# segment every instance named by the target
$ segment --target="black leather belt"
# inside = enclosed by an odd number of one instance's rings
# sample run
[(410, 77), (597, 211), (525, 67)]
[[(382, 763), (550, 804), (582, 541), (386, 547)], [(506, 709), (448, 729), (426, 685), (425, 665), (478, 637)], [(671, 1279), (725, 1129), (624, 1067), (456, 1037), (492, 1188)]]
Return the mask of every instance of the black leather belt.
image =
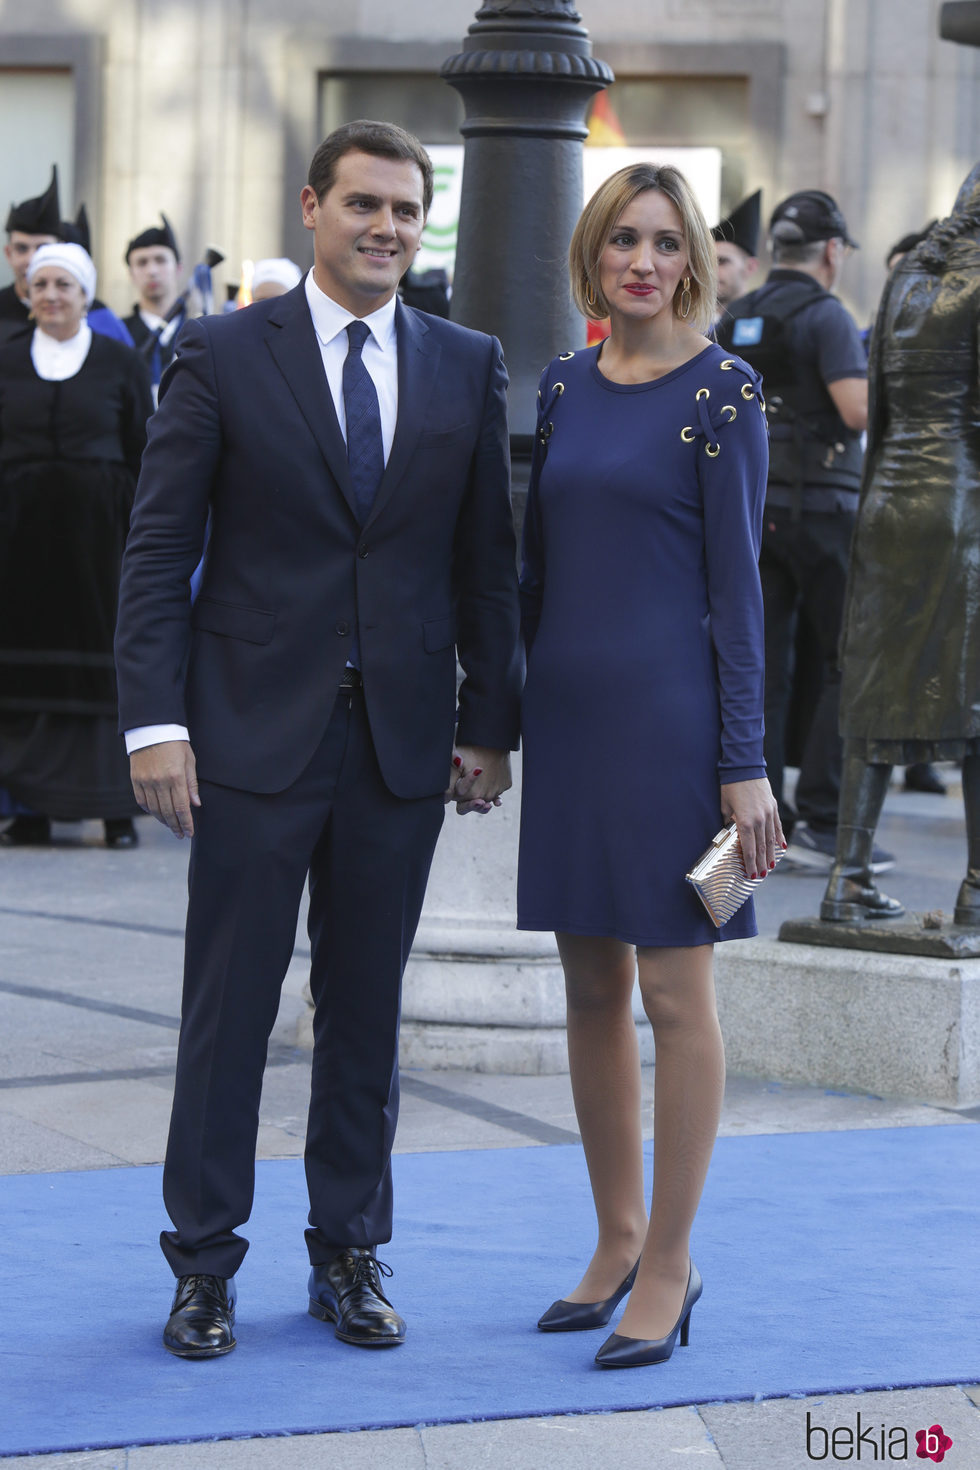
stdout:
[(361, 671), (353, 667), (348, 666), (343, 669), (339, 682), (339, 687), (344, 688), (361, 689), (363, 683)]

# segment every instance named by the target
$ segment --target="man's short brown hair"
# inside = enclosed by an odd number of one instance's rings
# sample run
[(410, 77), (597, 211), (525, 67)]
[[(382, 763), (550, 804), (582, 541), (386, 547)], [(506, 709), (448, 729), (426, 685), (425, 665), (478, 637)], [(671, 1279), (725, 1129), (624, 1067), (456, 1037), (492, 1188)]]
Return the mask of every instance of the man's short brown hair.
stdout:
[(424, 215), (428, 214), (433, 195), (433, 165), (426, 150), (415, 136), (394, 124), (379, 121), (360, 119), (345, 124), (333, 131), (317, 148), (309, 168), (308, 185), (314, 190), (319, 204), (334, 183), (337, 164), (342, 157), (351, 152), (361, 152), (394, 160), (413, 162), (422, 174)]

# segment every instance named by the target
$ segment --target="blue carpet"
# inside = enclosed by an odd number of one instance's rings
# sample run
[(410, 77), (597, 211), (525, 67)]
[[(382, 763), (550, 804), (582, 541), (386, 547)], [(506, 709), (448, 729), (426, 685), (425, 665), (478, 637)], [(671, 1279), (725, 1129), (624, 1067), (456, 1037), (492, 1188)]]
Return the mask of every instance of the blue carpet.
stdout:
[(410, 1323), (403, 1348), (373, 1353), (346, 1346), (306, 1313), (303, 1166), (294, 1160), (260, 1163), (250, 1253), (241, 1272), (237, 1351), (220, 1359), (188, 1364), (164, 1353), (159, 1338), (172, 1283), (155, 1242), (163, 1219), (158, 1168), (5, 1177), (0, 1290), (5, 1316), (0, 1456), (20, 1453), (662, 1406), (784, 1395), (976, 1381), (980, 1374), (975, 1295), (980, 1272), (980, 1153), (975, 1125), (906, 1129), (728, 1138), (718, 1144), (694, 1242), (706, 1292), (692, 1319), (691, 1346), (655, 1368), (622, 1372), (598, 1371), (590, 1360), (604, 1332), (543, 1336), (533, 1328), (539, 1312), (575, 1280), (591, 1248), (593, 1227), (586, 1175), (577, 1146), (398, 1156), (396, 1160), (396, 1242), (382, 1253), (395, 1268), (392, 1297)]

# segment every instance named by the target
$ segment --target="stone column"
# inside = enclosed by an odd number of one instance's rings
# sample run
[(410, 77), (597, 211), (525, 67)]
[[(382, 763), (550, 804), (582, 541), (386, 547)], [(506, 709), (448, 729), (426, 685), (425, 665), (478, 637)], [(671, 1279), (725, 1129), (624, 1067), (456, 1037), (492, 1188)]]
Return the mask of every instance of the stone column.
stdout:
[[(517, 519), (524, 507), (539, 372), (558, 352), (584, 344), (584, 324), (572, 305), (567, 284), (567, 248), (582, 207), (582, 143), (587, 134), (585, 111), (592, 95), (612, 80), (611, 68), (592, 57), (588, 35), (568, 0), (490, 0), (479, 11), (459, 54), (446, 61), (441, 74), (464, 97), (465, 158), (452, 317), (502, 340), (510, 376), (511, 445)], [(520, 933), (515, 928), (515, 894), (520, 796), (520, 762), (515, 760), (515, 786), (491, 815), (458, 817), (451, 807), (437, 850), (421, 925), (404, 979), (402, 1064), (519, 1073), (567, 1071), (563, 978), (552, 934)]]
[(569, 298), (566, 251), (582, 206), (582, 144), (587, 135), (586, 110), (593, 95), (614, 80), (610, 67), (593, 57), (589, 36), (570, 0), (487, 0), (478, 11), (460, 52), (443, 63), (442, 76), (464, 99), (464, 168), (451, 313), (454, 321), (496, 335), (502, 342), (510, 376), (509, 408), (516, 520), (522, 519), (535, 417), (537, 383), (542, 368), (560, 352), (585, 345), (585, 325)]

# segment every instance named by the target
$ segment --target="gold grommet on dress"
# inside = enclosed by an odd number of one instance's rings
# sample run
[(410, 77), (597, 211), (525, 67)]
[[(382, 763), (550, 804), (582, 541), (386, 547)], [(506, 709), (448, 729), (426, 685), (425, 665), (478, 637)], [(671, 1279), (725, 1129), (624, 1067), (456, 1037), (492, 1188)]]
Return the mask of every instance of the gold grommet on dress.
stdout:
[(764, 399), (760, 397), (759, 401), (761, 410), (764, 415), (766, 412), (766, 403)]
[(710, 397), (710, 391), (706, 388), (702, 388), (697, 391), (695, 396), (697, 401), (702, 399), (706, 399)]
[(714, 446), (710, 445), (706, 445), (706, 453), (708, 456), (713, 458), (718, 456), (720, 452), (720, 445), (716, 443)]
[(733, 359), (728, 359), (723, 361), (720, 365), (720, 370), (731, 370), (735, 365)]
[(687, 426), (680, 431), (680, 436), (684, 442), (688, 443), (693, 441), (695, 437), (694, 429), (689, 426)]
[(745, 382), (741, 389), (741, 394), (743, 398), (747, 400), (755, 396), (755, 391), (751, 384)]
[(558, 361), (566, 361), (571, 359), (575, 355), (573, 351), (569, 351), (558, 355)]
[(737, 409), (732, 405), (724, 405), (721, 410), (722, 413), (729, 415), (729, 423), (735, 420), (737, 416)]
[(561, 382), (556, 382), (553, 386), (553, 391), (559, 396), (561, 396), (565, 390), (565, 385)]

